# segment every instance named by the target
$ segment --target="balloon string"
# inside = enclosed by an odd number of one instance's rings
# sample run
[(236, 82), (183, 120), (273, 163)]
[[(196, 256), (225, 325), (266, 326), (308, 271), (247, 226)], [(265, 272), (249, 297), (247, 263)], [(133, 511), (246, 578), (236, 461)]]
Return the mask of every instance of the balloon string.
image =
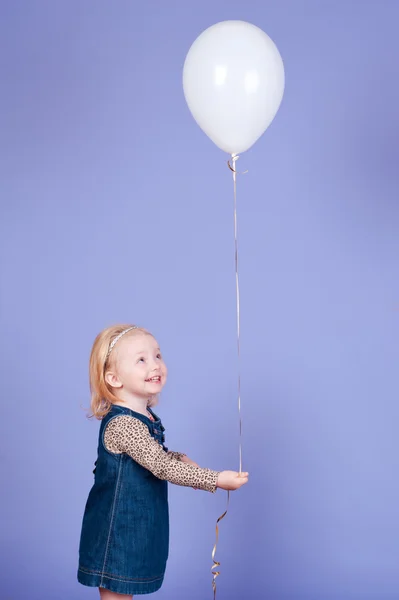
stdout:
[(239, 156), (233, 153), (232, 158), (233, 167), (229, 161), (227, 162), (229, 169), (233, 172), (234, 195), (234, 232), (235, 254), (235, 268), (236, 290), (236, 308), (237, 330), (237, 344), (238, 366), (238, 402), (239, 424), (239, 472), (241, 475), (242, 469), (242, 427), (241, 404), (241, 387), (240, 364), (240, 295), (239, 280), (238, 257), (238, 239), (237, 216), (237, 172), (235, 164), (239, 157)]
[[(235, 267), (236, 289), (236, 304), (237, 326), (237, 342), (238, 362), (240, 364), (240, 296), (239, 281), (238, 258), (238, 245), (237, 222), (237, 185), (235, 164), (240, 156), (233, 154), (232, 159), (233, 166), (231, 166), (229, 160), (227, 164), (233, 174), (234, 194), (234, 230), (235, 252)], [(211, 570), (213, 575), (212, 583), (214, 598), (216, 600), (216, 579), (220, 574), (220, 570), (214, 570), (220, 568), (220, 562), (216, 561), (215, 558), (219, 536), (219, 522), (227, 515), (230, 497), (230, 493), (228, 490), (226, 511), (218, 518), (216, 525), (216, 539), (212, 554), (213, 565)], [(239, 421), (239, 473), (242, 474), (242, 428), (241, 405), (241, 386), (240, 367), (238, 363), (238, 401)]]

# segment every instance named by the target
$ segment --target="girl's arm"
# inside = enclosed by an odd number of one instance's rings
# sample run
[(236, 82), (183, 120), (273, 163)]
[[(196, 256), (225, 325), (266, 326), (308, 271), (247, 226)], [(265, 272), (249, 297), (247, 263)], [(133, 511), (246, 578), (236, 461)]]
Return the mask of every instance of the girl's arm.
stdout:
[(183, 456), (180, 460), (185, 463), (190, 464), (194, 466), (199, 467), (199, 465), (195, 462), (191, 460), (188, 456), (184, 455)]
[(173, 451), (169, 451), (167, 452), (168, 456), (169, 456), (178, 460), (180, 460), (184, 462), (186, 462), (186, 461), (182, 459), (185, 457), (185, 454), (178, 452)]
[(212, 492), (216, 492), (219, 472), (201, 468), (177, 459), (165, 452), (163, 448), (150, 434), (148, 428), (142, 421), (128, 415), (122, 415), (113, 419), (107, 424), (104, 434), (104, 442), (108, 451), (115, 453), (125, 453), (160, 479), (169, 481), (177, 485), (191, 487)]
[(172, 451), (168, 451), (168, 455), (182, 462), (198, 467), (199, 465), (195, 462), (191, 460), (188, 456), (182, 453)]

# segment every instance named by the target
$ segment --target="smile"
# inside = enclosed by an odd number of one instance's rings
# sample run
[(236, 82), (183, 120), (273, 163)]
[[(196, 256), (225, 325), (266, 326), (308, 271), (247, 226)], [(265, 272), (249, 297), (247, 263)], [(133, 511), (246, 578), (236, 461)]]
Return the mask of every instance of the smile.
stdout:
[(144, 380), (147, 382), (154, 383), (159, 383), (161, 382), (161, 378), (160, 376), (156, 376), (149, 379)]

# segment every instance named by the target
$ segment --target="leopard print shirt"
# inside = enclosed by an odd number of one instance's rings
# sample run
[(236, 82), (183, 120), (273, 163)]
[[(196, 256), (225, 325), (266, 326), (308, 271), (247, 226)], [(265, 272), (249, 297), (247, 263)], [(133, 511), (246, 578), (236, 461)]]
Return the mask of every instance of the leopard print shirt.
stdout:
[(173, 451), (169, 451), (167, 452), (168, 456), (170, 456), (176, 458), (178, 460), (182, 460), (183, 457), (186, 456), (185, 454)]
[(142, 421), (128, 415), (121, 415), (110, 420), (105, 429), (104, 436), (104, 443), (107, 450), (115, 454), (125, 453), (142, 466), (152, 472), (157, 478), (168, 481), (177, 485), (200, 489), (214, 493), (217, 488), (217, 480), (219, 472), (194, 466), (186, 463), (181, 462), (182, 454), (171, 452), (166, 453), (163, 448), (150, 434), (148, 428)]

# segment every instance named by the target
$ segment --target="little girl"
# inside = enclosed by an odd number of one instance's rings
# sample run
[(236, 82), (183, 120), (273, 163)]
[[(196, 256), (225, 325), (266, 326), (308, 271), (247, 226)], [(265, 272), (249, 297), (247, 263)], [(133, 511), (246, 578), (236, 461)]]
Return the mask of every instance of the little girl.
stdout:
[(169, 451), (165, 446), (164, 427), (152, 408), (166, 381), (167, 371), (157, 342), (149, 332), (135, 326), (120, 325), (107, 328), (97, 336), (92, 349), (90, 360), (91, 409), (94, 416), (101, 420), (94, 483), (88, 497), (83, 518), (79, 552), (78, 581), (84, 585), (98, 587), (101, 600), (114, 600), (131, 599), (134, 594), (147, 594), (157, 591), (163, 583), (169, 548), (168, 481), (175, 484), (215, 492), (218, 487), (227, 490), (236, 490), (248, 481), (248, 474), (229, 471), (218, 472), (200, 467), (183, 454)]

